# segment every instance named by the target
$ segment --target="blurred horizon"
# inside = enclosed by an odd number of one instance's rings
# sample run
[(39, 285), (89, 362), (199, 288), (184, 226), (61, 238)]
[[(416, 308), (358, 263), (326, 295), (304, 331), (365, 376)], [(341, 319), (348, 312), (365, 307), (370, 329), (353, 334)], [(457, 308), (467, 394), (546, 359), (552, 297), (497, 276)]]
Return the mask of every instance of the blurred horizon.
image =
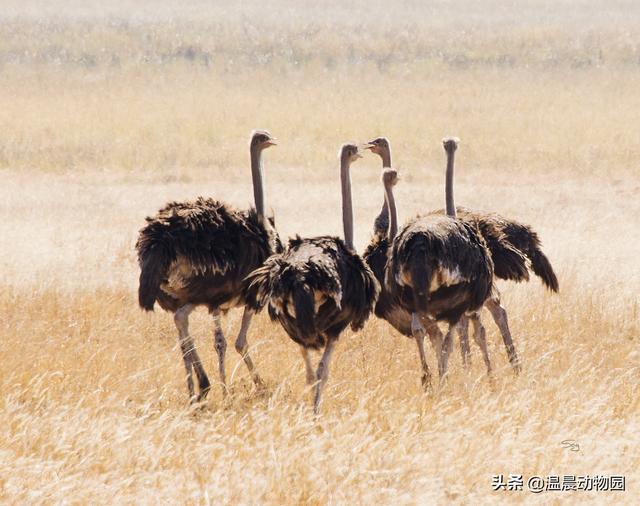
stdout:
[[(553, 159), (575, 174), (629, 174), (640, 152), (638, 136), (631, 117), (640, 100), (640, 2), (567, 1), (501, 2), (355, 2), (345, 6), (336, 1), (303, 6), (284, 0), (227, 3), (127, 1), (105, 2), (8, 1), (0, 16), (0, 168), (29, 168), (58, 172), (73, 170), (151, 171), (163, 177), (199, 177), (212, 167), (219, 173), (246, 165), (245, 143), (249, 130), (258, 127), (268, 128), (284, 142), (273, 163), (291, 167), (315, 167), (324, 178), (342, 141), (381, 134), (392, 138), (400, 164), (437, 164), (441, 158), (439, 138), (452, 133), (462, 138), (465, 153), (482, 171), (505, 167), (523, 177), (557, 171), (547, 161)], [(322, 149), (308, 149), (320, 142)]]
[[(336, 1), (303, 6), (286, 0), (258, 2), (226, 2), (222, 5), (196, 0), (181, 1), (139, 1), (85, 2), (66, 0), (52, 4), (42, 1), (19, 2), (8, 0), (0, 14), (1, 30), (0, 65), (32, 63), (68, 63), (86, 66), (161, 63), (180, 61), (226, 70), (224, 65), (246, 63), (262, 66), (277, 62), (295, 67), (315, 63), (330, 70), (340, 66), (374, 62), (380, 71), (394, 64), (440, 63), (457, 69), (476, 65), (512, 68), (534, 66), (549, 68), (568, 66), (574, 68), (619, 64), (640, 66), (640, 4), (636, 2), (591, 0), (554, 2), (549, 0), (526, 2), (489, 1), (433, 2), (397, 1), (392, 9), (389, 2), (350, 2), (347, 7)], [(38, 40), (38, 50), (31, 51), (34, 40)]]

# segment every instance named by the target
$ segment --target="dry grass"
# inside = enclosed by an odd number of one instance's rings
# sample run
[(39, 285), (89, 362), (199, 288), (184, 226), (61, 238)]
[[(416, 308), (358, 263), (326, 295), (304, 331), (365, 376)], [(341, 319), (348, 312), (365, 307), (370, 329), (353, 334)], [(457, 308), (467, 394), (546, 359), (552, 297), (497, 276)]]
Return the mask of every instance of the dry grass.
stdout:
[[(154, 13), (147, 3), (113, 2), (98, 14), (70, 1), (67, 14), (53, 18), (42, 4), (11, 2), (2, 17), (0, 56), (0, 234), (2, 238), (0, 310), (0, 501), (10, 503), (67, 503), (416, 504), (583, 501), (635, 503), (640, 477), (640, 301), (639, 229), (640, 89), (637, 34), (628, 28), (640, 15), (636, 4), (587, 1), (573, 18), (571, 6), (538, 0), (519, 17), (514, 6), (494, 15), (470, 1), (465, 26), (453, 29), (457, 8), (446, 2), (430, 8), (403, 2), (413, 15), (409, 23), (396, 11), (377, 24), (383, 3), (361, 10), (331, 4), (315, 18), (299, 9), (278, 17), (283, 1), (273, 2), (252, 32), (240, 9), (204, 7), (192, 0), (184, 11), (167, 2)], [(486, 380), (477, 348), (468, 374), (453, 358), (451, 382), (431, 398), (421, 393), (415, 345), (379, 321), (371, 321), (360, 334), (344, 333), (335, 356), (319, 420), (313, 419), (299, 352), (280, 329), (261, 316), (249, 332), (254, 358), (268, 385), (267, 393), (255, 393), (243, 364), (230, 346), (227, 363), (233, 394), (225, 401), (216, 386), (203, 410), (189, 409), (172, 319), (167, 313), (142, 314), (136, 306), (137, 270), (133, 247), (142, 220), (166, 201), (208, 194), (244, 207), (251, 201), (246, 146), (250, 128), (268, 127), (282, 142), (266, 154), (268, 205), (274, 207), (281, 235), (340, 233), (336, 150), (343, 140), (390, 136), (403, 178), (397, 190), (401, 217), (442, 205), (443, 154), (438, 140), (446, 133), (461, 136), (456, 198), (465, 205), (497, 211), (535, 225), (560, 278), (561, 295), (551, 297), (536, 280), (526, 285), (500, 284), (525, 372), (514, 379), (496, 329), (485, 317), (497, 370), (493, 386)], [(491, 493), (492, 473), (552, 474), (626, 474), (627, 493)], [(382, 196), (377, 159), (368, 156), (353, 167), (357, 246), (363, 249)], [(193, 315), (192, 331), (211, 378), (216, 379), (211, 322), (203, 310)], [(225, 323), (230, 341), (239, 328), (239, 312), (231, 312)], [(580, 452), (567, 451), (559, 444), (567, 438), (580, 442)], [(227, 27), (217, 38), (211, 28)], [(385, 36), (370, 35), (377, 26)]]

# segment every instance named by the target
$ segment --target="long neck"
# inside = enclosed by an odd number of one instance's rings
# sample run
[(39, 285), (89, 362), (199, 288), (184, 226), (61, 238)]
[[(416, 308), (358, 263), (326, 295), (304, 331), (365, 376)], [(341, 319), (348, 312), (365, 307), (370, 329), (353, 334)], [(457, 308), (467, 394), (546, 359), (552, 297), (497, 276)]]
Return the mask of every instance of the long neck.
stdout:
[(391, 155), (390, 148), (385, 148), (380, 151), (380, 155), (382, 159), (382, 164), (383, 168), (391, 168)]
[(447, 151), (447, 159), (446, 178), (445, 189), (446, 207), (446, 211), (447, 215), (452, 217), (456, 217), (456, 210), (454, 202), (453, 188), (454, 168), (454, 151)]
[(389, 224), (389, 212), (386, 200), (383, 195), (383, 202), (382, 207), (379, 213), (374, 222), (374, 234), (379, 234), (386, 235)]
[(251, 167), (253, 187), (255, 207), (257, 213), (260, 218), (264, 218), (265, 214), (265, 209), (264, 194), (262, 172), (261, 151), (262, 150), (256, 147), (251, 147)]
[[(385, 193), (381, 210), (374, 223), (374, 233), (386, 234), (389, 224), (389, 210), (387, 204), (386, 197)], [(382, 164), (383, 170), (386, 168), (391, 168), (391, 157), (390, 148), (388, 149), (383, 149), (380, 153), (382, 160)]]
[(385, 184), (385, 201), (388, 206), (389, 210), (390, 219), (389, 224), (388, 235), (389, 243), (391, 243), (395, 237), (397, 233), (397, 212), (394, 195), (393, 194), (393, 188), (391, 184)]
[(342, 200), (342, 211), (344, 235), (344, 239), (347, 249), (354, 250), (353, 241), (353, 215), (351, 189), (350, 170), (350, 163), (347, 157), (343, 156), (341, 159), (341, 178)]

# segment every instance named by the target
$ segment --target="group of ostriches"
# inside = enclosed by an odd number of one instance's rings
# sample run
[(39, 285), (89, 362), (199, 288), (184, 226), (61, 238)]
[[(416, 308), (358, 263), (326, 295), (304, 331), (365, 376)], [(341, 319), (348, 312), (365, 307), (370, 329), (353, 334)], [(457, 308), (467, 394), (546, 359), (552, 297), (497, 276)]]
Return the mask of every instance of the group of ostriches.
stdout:
[[(447, 157), (445, 186), (446, 208), (415, 216), (399, 228), (393, 190), (399, 176), (392, 167), (390, 145), (386, 138), (377, 138), (363, 146), (382, 158), (383, 206), (374, 223), (374, 236), (361, 257), (354, 249), (350, 165), (362, 156), (356, 144), (344, 144), (339, 151), (344, 237), (326, 236), (303, 238), (296, 236), (283, 248), (272, 219), (266, 217), (262, 170), (262, 151), (277, 143), (267, 131), (254, 131), (249, 144), (255, 207), (242, 212), (218, 200), (199, 198), (194, 201), (168, 203), (141, 231), (136, 245), (140, 267), (139, 302), (142, 309), (153, 310), (155, 302), (174, 315), (191, 400), (203, 400), (211, 386), (188, 328), (188, 316), (196, 306), (205, 305), (214, 318), (214, 338), (223, 393), (226, 389), (225, 359), (226, 343), (220, 320), (221, 314), (236, 306), (245, 308), (235, 345), (257, 386), (264, 385), (250, 357), (247, 335), (253, 314), (267, 307), (271, 320), (278, 321), (300, 349), (305, 363), (307, 383), (314, 386), (314, 412), (318, 410), (322, 389), (327, 380), (330, 359), (338, 338), (349, 325), (355, 331), (361, 329), (372, 312), (418, 344), (423, 388), (431, 390), (431, 377), (424, 350), (424, 337), (428, 335), (437, 356), (440, 379), (446, 375), (455, 330), (459, 333), (463, 364), (469, 361), (468, 325), (473, 322), (474, 338), (481, 350), (489, 375), (492, 371), (480, 312), (483, 306), (489, 310), (501, 332), (511, 365), (517, 374), (521, 368), (494, 279), (528, 280), (530, 268), (551, 291), (558, 291), (558, 281), (534, 231), (528, 226), (498, 215), (473, 211), (454, 205), (453, 190), (454, 156), (458, 142), (453, 137), (442, 141)], [(324, 350), (316, 371), (313, 370), (309, 350)], [(444, 337), (437, 322), (449, 324)], [(194, 371), (198, 384), (197, 394), (193, 378)]]

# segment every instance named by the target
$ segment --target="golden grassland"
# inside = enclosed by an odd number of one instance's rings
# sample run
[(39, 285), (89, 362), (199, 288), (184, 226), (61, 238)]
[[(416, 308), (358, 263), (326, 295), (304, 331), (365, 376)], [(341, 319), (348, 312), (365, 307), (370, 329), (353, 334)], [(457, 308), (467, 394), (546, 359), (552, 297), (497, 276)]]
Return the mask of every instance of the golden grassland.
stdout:
[[(191, 1), (183, 11), (166, 2), (155, 14), (148, 3), (114, 2), (97, 16), (71, 0), (68, 18), (47, 10), (45, 4), (11, 2), (0, 20), (0, 284), (0, 501), (5, 503), (390, 504), (610, 502), (634, 504), (640, 489), (640, 262), (640, 175), (640, 71), (637, 34), (629, 28), (640, 12), (632, 3), (584, 1), (574, 17), (569, 3), (531, 2), (523, 22), (512, 6), (492, 17), (472, 1), (465, 4), (470, 17), (459, 27), (455, 8), (445, 1), (428, 7), (402, 2), (412, 24), (396, 12), (381, 18), (383, 2), (343, 9), (335, 2), (307, 13), (297, 7), (278, 17), (283, 0), (265, 3), (268, 12), (252, 25), (246, 18), (263, 4), (226, 10)], [(560, 295), (547, 294), (536, 279), (525, 285), (499, 283), (524, 371), (518, 378), (512, 374), (497, 329), (485, 314), (495, 375), (489, 382), (476, 347), (470, 371), (463, 370), (456, 350), (448, 383), (430, 397), (421, 392), (415, 344), (373, 318), (361, 333), (344, 332), (333, 359), (320, 417), (313, 417), (298, 348), (262, 314), (248, 333), (254, 360), (268, 387), (257, 393), (232, 344), (226, 355), (231, 394), (225, 399), (216, 384), (203, 408), (190, 408), (172, 318), (164, 312), (142, 314), (136, 303), (138, 269), (133, 246), (144, 218), (167, 201), (210, 195), (244, 207), (251, 202), (247, 142), (251, 128), (268, 128), (281, 142), (265, 154), (267, 205), (273, 208), (281, 235), (340, 233), (337, 150), (341, 142), (388, 135), (402, 179), (396, 190), (401, 220), (419, 211), (442, 207), (444, 156), (439, 139), (451, 133), (462, 138), (457, 160), (456, 195), (458, 204), (500, 212), (535, 226), (560, 279)], [(535, 475), (624, 474), (628, 492), (491, 492), (492, 474)], [(378, 159), (369, 155), (352, 167), (357, 247), (363, 251), (382, 198)], [(203, 309), (193, 313), (191, 330), (211, 379), (216, 379), (212, 321)], [(231, 311), (223, 323), (230, 345), (239, 329), (240, 311)], [(562, 448), (568, 438), (580, 443), (578, 453)]]

